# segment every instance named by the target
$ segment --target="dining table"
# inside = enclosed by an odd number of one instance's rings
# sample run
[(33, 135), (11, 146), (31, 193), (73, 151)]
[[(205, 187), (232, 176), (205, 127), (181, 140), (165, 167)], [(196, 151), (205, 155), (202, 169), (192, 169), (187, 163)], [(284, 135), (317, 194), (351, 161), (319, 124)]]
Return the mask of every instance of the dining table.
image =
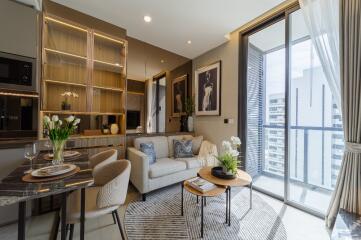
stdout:
[[(14, 204), (18, 204), (19, 208), (18, 215), (18, 240), (25, 240), (26, 216), (26, 202), (29, 201), (55, 195), (60, 195), (61, 201), (60, 213), (61, 235), (61, 239), (65, 240), (67, 232), (66, 225), (66, 219), (67, 195), (71, 192), (77, 190), (81, 190), (81, 195), (80, 204), (81, 208), (80, 217), (80, 239), (84, 240), (85, 224), (85, 188), (91, 187), (94, 183), (91, 166), (89, 168), (89, 155), (87, 151), (83, 149), (77, 150), (79, 154), (70, 158), (65, 158), (63, 163), (68, 163), (76, 165), (79, 169), (74, 175), (53, 181), (41, 182), (26, 182), (22, 180), (26, 172), (30, 167), (30, 163), (28, 160), (24, 162), (14, 170), (0, 182), (0, 206), (6, 206)], [(46, 157), (47, 152), (42, 152), (33, 160), (32, 164), (33, 170), (52, 165), (52, 161)]]

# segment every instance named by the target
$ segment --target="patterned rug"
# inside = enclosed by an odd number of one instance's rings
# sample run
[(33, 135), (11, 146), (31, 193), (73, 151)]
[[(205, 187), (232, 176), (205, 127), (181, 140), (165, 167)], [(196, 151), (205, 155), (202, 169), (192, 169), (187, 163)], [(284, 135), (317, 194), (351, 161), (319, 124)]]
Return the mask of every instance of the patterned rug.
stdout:
[[(157, 240), (174, 239), (200, 239), (200, 202), (197, 206), (196, 197), (184, 190), (184, 217), (181, 216), (181, 185), (176, 185), (153, 192), (147, 195), (147, 202), (134, 202), (130, 203), (126, 211), (125, 218), (125, 228), (129, 239), (134, 240), (157, 239)], [(231, 225), (230, 227), (225, 224), (225, 194), (219, 197), (207, 198), (207, 205), (204, 209), (204, 239), (213, 239), (217, 240), (224, 239), (231, 240), (235, 239), (252, 240), (283, 240), (287, 239), (286, 232), (281, 219), (271, 207), (256, 194), (253, 194), (253, 208), (249, 210), (249, 189), (233, 188), (232, 191)]]

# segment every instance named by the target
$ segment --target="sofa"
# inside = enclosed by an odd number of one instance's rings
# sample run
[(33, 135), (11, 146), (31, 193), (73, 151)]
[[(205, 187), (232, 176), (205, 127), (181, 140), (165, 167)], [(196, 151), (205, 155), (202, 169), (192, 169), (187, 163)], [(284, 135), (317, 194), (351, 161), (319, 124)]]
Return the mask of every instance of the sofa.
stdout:
[[(197, 176), (197, 173), (202, 166), (206, 165), (203, 160), (198, 154), (200, 151), (205, 152), (205, 149), (212, 149), (216, 152), (216, 146), (208, 141), (203, 141), (203, 137), (196, 137), (197, 140), (190, 135), (176, 135), (172, 136), (163, 136), (141, 137), (134, 139), (134, 147), (129, 147), (127, 150), (127, 156), (131, 163), (132, 167), (131, 169), (130, 180), (135, 187), (142, 195), (143, 201), (146, 201), (146, 194), (154, 190), (162, 188), (173, 184), (178, 183), (190, 178)], [(188, 139), (194, 139), (192, 149), (194, 156), (187, 158), (174, 158), (173, 142), (176, 138), (177, 140)], [(155, 163), (149, 164), (149, 160), (147, 155), (140, 151), (140, 143), (153, 143), (156, 156), (156, 160)], [(207, 148), (203, 147), (207, 145)]]

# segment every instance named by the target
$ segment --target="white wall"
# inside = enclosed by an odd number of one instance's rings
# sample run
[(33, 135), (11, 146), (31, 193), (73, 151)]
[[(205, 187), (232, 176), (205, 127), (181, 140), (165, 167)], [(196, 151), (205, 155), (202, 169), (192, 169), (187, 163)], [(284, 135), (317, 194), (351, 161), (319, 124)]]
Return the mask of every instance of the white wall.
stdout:
[[(199, 68), (215, 62), (221, 60), (221, 116), (195, 116), (194, 126), (196, 135), (203, 135), (208, 140), (217, 144), (218, 148), (220, 147), (222, 141), (229, 137), (237, 135), (238, 109), (238, 59), (239, 51), (238, 42), (239, 38), (238, 33), (232, 33), (230, 41), (216, 48), (209, 51), (193, 60), (193, 75), (195, 70)], [(230, 118), (234, 119), (234, 124), (224, 124), (224, 118)], [(192, 88), (194, 93), (194, 81)], [(195, 79), (194, 75), (192, 79)]]

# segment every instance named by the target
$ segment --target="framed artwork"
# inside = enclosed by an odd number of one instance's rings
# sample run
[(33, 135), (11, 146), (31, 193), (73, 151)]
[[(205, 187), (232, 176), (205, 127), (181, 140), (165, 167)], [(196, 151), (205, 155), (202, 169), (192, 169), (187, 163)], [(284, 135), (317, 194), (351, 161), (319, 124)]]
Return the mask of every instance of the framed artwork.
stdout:
[(187, 74), (182, 76), (178, 77), (172, 81), (172, 116), (175, 117), (179, 117), (186, 114), (185, 111), (185, 103), (187, 95), (187, 82), (188, 78)]
[(221, 89), (221, 61), (217, 62), (209, 65), (196, 70), (195, 73), (195, 112), (197, 116), (207, 115), (210, 116), (214, 115), (215, 116), (219, 116), (221, 113), (221, 97), (220, 93)]

